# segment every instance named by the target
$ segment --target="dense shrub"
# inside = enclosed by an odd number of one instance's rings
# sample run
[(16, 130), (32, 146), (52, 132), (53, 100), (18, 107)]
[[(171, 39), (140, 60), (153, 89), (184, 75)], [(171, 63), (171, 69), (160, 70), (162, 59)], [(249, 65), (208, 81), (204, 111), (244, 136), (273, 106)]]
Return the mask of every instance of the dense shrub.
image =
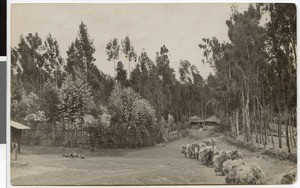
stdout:
[(268, 149), (264, 150), (263, 149), (262, 153), (281, 160), (289, 160), (295, 163), (297, 163), (297, 157), (296, 153), (288, 153), (284, 151), (280, 150)]
[(181, 138), (186, 136), (188, 133), (189, 132), (185, 129), (186, 130), (177, 130), (169, 132), (166, 132), (164, 135), (164, 142), (170, 142)]
[(289, 160), (295, 163), (297, 163), (297, 155), (294, 153), (288, 153), (281, 150), (268, 149), (264, 150), (265, 149), (261, 146), (258, 146), (250, 143), (246, 143), (240, 140), (227, 137), (225, 137), (226, 139), (226, 141), (235, 146), (244, 149), (246, 149), (252, 152), (260, 152), (263, 154), (268, 155), (274, 158), (276, 158), (282, 160)]
[(250, 143), (246, 143), (240, 140), (227, 137), (225, 137), (226, 141), (235, 146), (240, 148), (250, 150), (248, 151), (255, 152), (260, 151), (264, 148), (263, 147), (255, 146), (255, 145)]
[[(109, 98), (109, 108), (111, 116), (111, 122), (112, 126), (111, 130), (117, 130), (121, 134), (126, 135), (124, 139), (121, 135), (119, 139), (123, 139), (127, 146), (131, 147), (151, 145), (155, 143), (157, 137), (159, 137), (159, 129), (156, 116), (156, 113), (154, 109), (147, 100), (140, 98), (142, 97), (133, 90), (134, 89), (128, 88), (123, 88), (118, 84), (116, 84)], [(119, 140), (115, 142), (120, 142)]]
[(154, 108), (149, 104), (149, 102), (144, 99), (139, 99), (141, 100), (137, 100), (133, 103), (133, 107), (132, 118), (133, 122), (135, 131), (136, 141), (138, 145), (147, 145), (145, 144), (151, 145), (155, 142), (154, 141), (153, 137), (157, 136), (157, 132), (158, 128), (157, 125), (157, 121)]

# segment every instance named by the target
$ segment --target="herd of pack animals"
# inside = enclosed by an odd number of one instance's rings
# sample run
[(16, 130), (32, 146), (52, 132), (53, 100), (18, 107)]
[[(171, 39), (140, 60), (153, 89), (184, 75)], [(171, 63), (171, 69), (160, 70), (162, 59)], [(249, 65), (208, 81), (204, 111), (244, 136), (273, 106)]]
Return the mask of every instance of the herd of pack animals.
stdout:
[(230, 151), (232, 150), (223, 150), (219, 152), (216, 146), (216, 142), (214, 138), (210, 138), (212, 139), (205, 140), (198, 142), (190, 144), (181, 145), (180, 149), (186, 158), (187, 157), (194, 158), (198, 160), (203, 164), (209, 166), (213, 166), (216, 173), (220, 173), (226, 176), (225, 180), (227, 184), (265, 184), (265, 175), (261, 168), (254, 164), (248, 163), (243, 160), (243, 156), (241, 152), (236, 150)]

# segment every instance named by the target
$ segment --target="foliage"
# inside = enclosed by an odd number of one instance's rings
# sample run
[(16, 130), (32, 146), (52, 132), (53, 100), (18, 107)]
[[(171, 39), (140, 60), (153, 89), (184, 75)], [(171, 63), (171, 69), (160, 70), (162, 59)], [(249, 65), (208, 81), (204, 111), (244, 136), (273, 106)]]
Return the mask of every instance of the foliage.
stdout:
[(27, 96), (23, 91), (21, 99), (19, 101), (15, 100), (12, 101), (11, 112), (12, 116), (12, 120), (13, 119), (17, 121), (23, 121), (28, 114), (33, 114), (37, 113), (40, 109), (40, 104), (38, 96), (32, 92), (28, 95)]
[(116, 80), (122, 85), (120, 86), (126, 87), (128, 83), (127, 76), (127, 72), (124, 68), (123, 64), (120, 60), (117, 64), (116, 72), (117, 70)]
[(109, 99), (109, 108), (111, 116), (112, 125), (125, 133), (125, 134), (132, 135), (132, 139), (125, 141), (133, 144), (134, 147), (138, 145), (149, 145), (154, 143), (154, 139), (157, 135), (158, 131), (156, 116), (155, 111), (146, 99), (142, 99), (140, 95), (135, 92), (130, 88), (123, 88), (118, 84), (116, 84), (113, 90)]
[(69, 75), (64, 81), (60, 90), (59, 91), (59, 98), (60, 102), (58, 106), (59, 109), (62, 116), (63, 117), (67, 117), (71, 120), (70, 121), (74, 122), (79, 119), (83, 122), (83, 116), (90, 113), (93, 108), (95, 108), (89, 85), (80, 79), (73, 80), (72, 75)]
[(115, 61), (118, 60), (119, 56), (119, 53), (120, 47), (118, 43), (118, 39), (116, 38), (115, 38), (108, 42), (108, 43), (106, 47), (106, 53), (108, 56), (108, 61), (113, 61), (114, 63), (114, 75), (115, 73)]
[[(194, 114), (204, 119), (214, 114), (222, 119), (220, 126), (216, 127), (214, 131), (221, 132), (231, 131), (233, 138), (242, 132), (246, 144), (232, 140), (238, 145), (255, 150), (254, 143), (266, 145), (268, 141), (269, 130), (268, 126), (270, 121), (275, 117), (278, 122), (278, 131), (279, 147), (282, 147), (281, 124), (285, 124), (287, 135), (290, 125), (296, 124), (296, 49), (297, 45), (296, 26), (296, 9), (295, 4), (261, 3), (259, 4), (250, 4), (247, 10), (239, 13), (233, 5), (231, 14), (226, 22), (229, 42), (220, 42), (216, 37), (204, 38), (199, 46), (204, 56), (203, 62), (213, 67), (214, 71), (204, 80), (195, 65), (185, 59), (179, 60), (179, 79), (176, 78), (170, 57), (171, 53), (165, 44), (161, 46), (152, 60), (144, 49), (138, 56), (128, 35), (118, 43), (118, 38), (113, 38), (106, 45), (107, 60), (114, 62), (115, 73), (113, 77), (105, 74), (97, 67), (94, 55), (96, 48), (85, 24), (81, 22), (77, 36), (68, 48), (66, 59), (62, 58), (58, 42), (50, 33), (43, 41), (37, 33), (30, 33), (20, 37), (19, 43), (11, 49), (11, 111), (12, 119), (22, 121), (28, 114), (37, 114), (43, 111), (48, 122), (53, 124), (67, 117), (73, 122), (85, 123), (84, 118), (89, 116), (95, 119), (91, 123), (87, 123), (92, 135), (90, 142), (96, 144), (105, 144), (110, 143), (112, 147), (135, 147), (139, 145), (150, 145), (156, 142), (174, 140), (186, 126), (185, 122)], [(290, 145), (296, 145), (294, 135), (285, 137), (290, 152)], [(126, 71), (121, 60), (123, 54), (128, 62), (129, 67)], [(130, 66), (133, 62), (137, 62), (132, 71)], [(255, 141), (251, 138), (254, 133)]]
[(157, 125), (157, 121), (155, 111), (148, 101), (144, 99), (142, 99), (134, 101), (133, 106), (132, 119), (133, 117), (133, 123), (138, 144), (144, 145), (148, 144), (149, 145), (154, 143), (155, 139), (154, 139), (157, 135), (158, 129)]
[(129, 66), (128, 70), (129, 74), (131, 71), (130, 67), (130, 63), (137, 60), (137, 56), (133, 46), (129, 38), (129, 36), (126, 36), (121, 42), (121, 46), (122, 46), (121, 50), (124, 54), (126, 59), (128, 59)]

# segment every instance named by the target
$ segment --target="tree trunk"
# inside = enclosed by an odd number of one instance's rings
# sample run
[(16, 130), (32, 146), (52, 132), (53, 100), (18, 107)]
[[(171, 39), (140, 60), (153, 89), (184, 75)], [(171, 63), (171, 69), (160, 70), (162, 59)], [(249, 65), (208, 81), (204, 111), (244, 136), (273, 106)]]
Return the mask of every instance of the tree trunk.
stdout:
[(273, 149), (275, 149), (275, 146), (273, 136), (273, 131), (271, 127), (270, 126), (269, 124), (270, 135), (271, 133), (271, 138)]
[(246, 142), (246, 132), (245, 119), (245, 111), (244, 113), (245, 110), (243, 106), (242, 111), (242, 122), (244, 134), (244, 142)]
[(286, 126), (285, 124), (286, 130), (286, 142), (289, 154), (291, 151), (290, 147), (289, 134), (289, 128), (288, 130), (289, 125), (287, 120), (288, 118), (288, 111), (286, 107), (285, 112), (285, 122)]
[(236, 135), (238, 139), (239, 137), (239, 111), (237, 108), (236, 113)]
[(255, 135), (255, 141), (257, 145), (258, 143), (258, 135), (257, 124), (257, 120), (256, 105), (256, 101), (254, 98), (253, 103), (253, 120)]
[(269, 127), (269, 128), (271, 136), (271, 140), (273, 148), (274, 149), (275, 149), (274, 138), (272, 126), (276, 125), (275, 124), (274, 117), (273, 119), (273, 115), (274, 109), (272, 104), (270, 114), (270, 123), (274, 125), (271, 125), (271, 127), (269, 123)]
[(290, 114), (292, 115), (292, 122), (291, 126), (292, 136), (291, 134), (294, 145), (294, 146), (298, 145), (296, 143), (295, 136), (294, 125), (296, 125), (296, 121), (294, 120), (297, 120), (293, 117), (295, 117), (294, 113)]
[(289, 113), (288, 118), (288, 126), (289, 136), (290, 146), (293, 146), (292, 136), (291, 125), (291, 113)]
[(279, 106), (279, 115), (278, 130), (278, 134), (279, 148), (282, 148), (282, 138), (281, 135), (282, 137), (281, 130), (281, 111)]

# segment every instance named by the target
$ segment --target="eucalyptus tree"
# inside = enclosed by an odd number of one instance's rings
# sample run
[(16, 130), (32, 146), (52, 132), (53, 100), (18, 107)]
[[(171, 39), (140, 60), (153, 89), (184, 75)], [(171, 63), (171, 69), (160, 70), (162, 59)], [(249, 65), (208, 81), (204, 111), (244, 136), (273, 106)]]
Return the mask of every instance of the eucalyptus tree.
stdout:
[(115, 68), (116, 70), (115, 64), (116, 60), (120, 59), (119, 58), (119, 54), (120, 46), (118, 42), (118, 39), (117, 38), (113, 38), (115, 39), (110, 40), (106, 46), (106, 53), (108, 56), (108, 61), (113, 61), (114, 65), (114, 77), (115, 75)]
[(130, 76), (131, 70), (130, 65), (132, 62), (136, 62), (137, 60), (137, 55), (132, 44), (131, 43), (130, 38), (129, 40), (129, 36), (126, 36), (121, 42), (121, 46), (122, 46), (121, 50), (124, 54), (126, 59), (128, 59), (128, 79)]
[(174, 69), (170, 67), (169, 52), (168, 48), (164, 45), (160, 48), (160, 51), (156, 53), (156, 63), (157, 71), (161, 85), (161, 89), (166, 100), (164, 100), (166, 109), (164, 110), (163, 115), (166, 118), (169, 113), (169, 112), (173, 111), (172, 106), (172, 93), (175, 89), (176, 78), (175, 77), (175, 73)]

